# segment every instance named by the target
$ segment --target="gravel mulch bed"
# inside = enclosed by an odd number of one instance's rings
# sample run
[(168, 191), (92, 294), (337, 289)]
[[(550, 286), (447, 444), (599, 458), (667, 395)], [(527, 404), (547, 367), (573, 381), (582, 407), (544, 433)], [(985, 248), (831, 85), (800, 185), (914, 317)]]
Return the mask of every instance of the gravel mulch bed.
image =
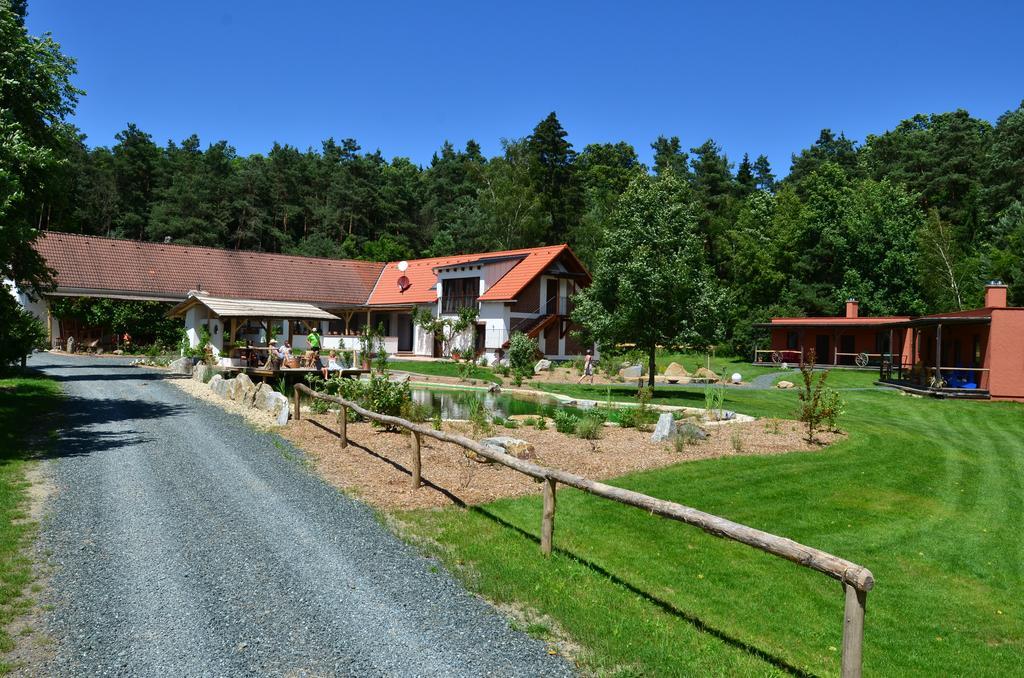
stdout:
[[(278, 433), (303, 449), (327, 481), (383, 509), (410, 509), (486, 503), (501, 498), (540, 492), (540, 486), (527, 477), (497, 464), (483, 464), (467, 459), (461, 447), (424, 437), (421, 450), (423, 487), (415, 490), (410, 487), (410, 438), (406, 434), (380, 431), (368, 423), (350, 423), (348, 427), (349, 448), (339, 447), (337, 416), (333, 413), (325, 415), (303, 415), (302, 421), (292, 421)], [(709, 438), (676, 452), (672, 444), (650, 442), (650, 433), (605, 426), (599, 440), (585, 440), (556, 432), (525, 427), (510, 429), (496, 427), (491, 435), (507, 435), (534, 443), (537, 453), (536, 463), (572, 472), (594, 479), (607, 479), (631, 472), (663, 467), (684, 462), (727, 456), (817, 451), (823, 446), (807, 444), (796, 422), (781, 420), (760, 420), (711, 428)], [(473, 437), (467, 423), (446, 422), (443, 429)], [(842, 434), (822, 434), (825, 445), (835, 441)]]

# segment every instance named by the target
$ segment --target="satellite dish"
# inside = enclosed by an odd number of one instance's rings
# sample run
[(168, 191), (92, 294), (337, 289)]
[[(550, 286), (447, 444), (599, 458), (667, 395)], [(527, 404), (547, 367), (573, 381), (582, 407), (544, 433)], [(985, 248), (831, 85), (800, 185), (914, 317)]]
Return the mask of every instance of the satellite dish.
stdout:
[(402, 275), (397, 281), (400, 292), (403, 292), (410, 287), (411, 284), (407, 276)]
[(408, 268), (408, 261), (403, 260), (403, 261), (398, 262), (397, 267), (399, 271), (404, 273)]

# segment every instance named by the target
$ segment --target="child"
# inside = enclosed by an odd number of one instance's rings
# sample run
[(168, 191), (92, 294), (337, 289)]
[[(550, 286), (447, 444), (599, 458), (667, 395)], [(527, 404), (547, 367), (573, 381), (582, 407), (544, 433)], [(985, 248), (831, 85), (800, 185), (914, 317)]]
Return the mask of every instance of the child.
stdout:
[(337, 353), (334, 349), (329, 352), (328, 364), (321, 369), (323, 376), (325, 380), (329, 378), (329, 372), (342, 370), (342, 366), (337, 361)]

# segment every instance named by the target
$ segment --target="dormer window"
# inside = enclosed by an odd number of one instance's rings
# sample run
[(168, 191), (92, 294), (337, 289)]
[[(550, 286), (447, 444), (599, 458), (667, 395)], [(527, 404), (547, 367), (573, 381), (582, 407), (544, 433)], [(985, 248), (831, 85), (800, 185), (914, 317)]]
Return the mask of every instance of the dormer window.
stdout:
[(476, 308), (478, 301), (480, 282), (480, 277), (467, 277), (443, 280), (442, 285), (442, 314), (456, 314), (463, 308)]

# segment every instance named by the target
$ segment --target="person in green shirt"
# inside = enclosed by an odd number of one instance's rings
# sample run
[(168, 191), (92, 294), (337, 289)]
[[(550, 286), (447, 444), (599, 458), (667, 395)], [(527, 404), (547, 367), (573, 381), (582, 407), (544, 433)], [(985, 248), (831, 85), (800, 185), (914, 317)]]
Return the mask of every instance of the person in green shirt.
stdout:
[(307, 336), (307, 340), (310, 350), (314, 352), (313, 367), (318, 369), (322, 369), (322, 363), (320, 359), (321, 341), (318, 329), (315, 324)]

